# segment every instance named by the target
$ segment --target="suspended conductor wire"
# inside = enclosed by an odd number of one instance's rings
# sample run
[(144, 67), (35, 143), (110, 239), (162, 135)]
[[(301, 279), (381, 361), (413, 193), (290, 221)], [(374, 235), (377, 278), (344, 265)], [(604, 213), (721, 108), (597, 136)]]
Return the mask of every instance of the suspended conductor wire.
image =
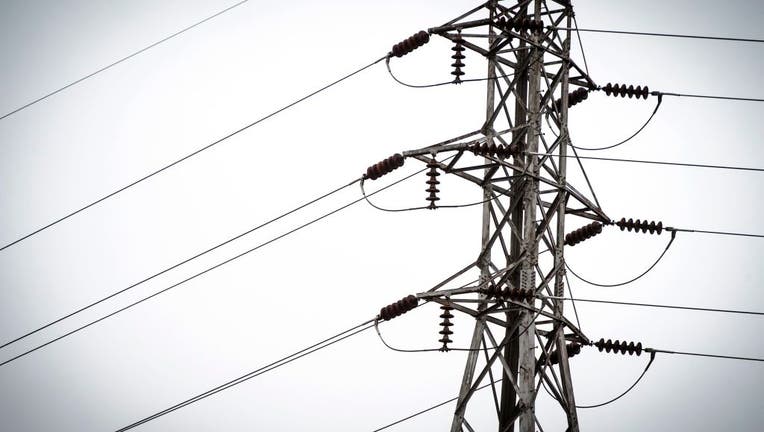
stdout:
[[(621, 394), (607, 401), (601, 403), (589, 405), (576, 405), (576, 408), (586, 409), (595, 408), (601, 407), (615, 402), (633, 390), (645, 375), (655, 359), (655, 352), (650, 352), (650, 358), (645, 368), (635, 382)], [(542, 379), (542, 384), (546, 392), (554, 399), (561, 403), (549, 390), (546, 385)]]
[(650, 304), (648, 303), (630, 302), (606, 300), (594, 299), (571, 298), (552, 296), (545, 296), (544, 298), (556, 300), (572, 301), (575, 305), (575, 302), (584, 302), (604, 304), (620, 305), (655, 308), (659, 308), (694, 311), (740, 314), (764, 316), (764, 312), (713, 308), (696, 307), (679, 305)]
[[(360, 182), (360, 187), (364, 198), (369, 205), (378, 210), (388, 212), (403, 212), (430, 209), (428, 206), (424, 206), (395, 209), (390, 209), (378, 206), (368, 199), (364, 186), (364, 178)], [(463, 208), (480, 205), (498, 199), (498, 195), (485, 200), (466, 204), (450, 205), (437, 205), (436, 209)], [(444, 159), (441, 163), (447, 159)]]
[(678, 228), (672, 228), (673, 230), (678, 232), (699, 233), (718, 235), (733, 236), (749, 237), (758, 238), (764, 238), (764, 235), (758, 234), (745, 233), (731, 232), (718, 231), (698, 230)]
[(760, 43), (764, 43), (764, 39), (742, 38), (701, 35), (678, 34), (647, 32), (625, 31), (616, 30), (579, 28), (572, 29), (565, 27), (550, 26), (547, 28), (553, 28), (557, 30), (576, 30), (581, 32), (602, 33), (645, 36), (680, 38), (700, 39), (724, 41), (745, 42)]
[(63, 316), (0, 345), (0, 349), (4, 348), (10, 345), (71, 317), (102, 303), (112, 298), (168, 272), (177, 268), (204, 255), (228, 244), (277, 221), (351, 186), (361, 179), (356, 179), (344, 185), (334, 189), (322, 195), (252, 228), (177, 263), (145, 278), (127, 287), (108, 295)]
[(190, 30), (227, 12), (249, 1), (250, 0), (243, 0), (210, 16), (149, 45), (122, 58), (87, 75), (30, 102), (3, 115), (0, 119), (1, 120), (27, 108), (61, 92), (86, 80), (119, 64), (153, 48)]
[(598, 200), (597, 196), (591, 183), (581, 160), (581, 158), (578, 154), (576, 149), (572, 148), (574, 154), (573, 157), (575, 157), (577, 163), (583, 175), (585, 180), (594, 200), (596, 205), (600, 208), (602, 207)]
[(760, 98), (749, 98), (726, 96), (710, 95), (688, 94), (675, 93), (663, 92), (659, 92), (659, 95), (681, 97), (702, 98), (707, 99), (728, 100), (737, 101), (760, 102), (764, 102), (764, 99)]
[(581, 326), (579, 316), (577, 310), (576, 304), (576, 300), (572, 291), (572, 287), (568, 278), (567, 273), (563, 273), (565, 278), (566, 283), (570, 294), (570, 301), (572, 302), (572, 306), (574, 311), (574, 317), (575, 315), (577, 325), (580, 331), (583, 332), (583, 330)]
[(450, 81), (442, 82), (431, 84), (425, 84), (421, 85), (411, 84), (404, 82), (398, 79), (391, 69), (390, 62), (390, 57), (387, 57), (386, 62), (387, 69), (391, 77), (398, 83), (404, 86), (412, 88), (430, 88), (448, 85), (458, 84), (466, 82), (479, 82), (499, 79), (508, 78), (514, 76), (514, 73), (492, 77), (478, 78), (466, 79), (462, 79), (458, 82)]
[(627, 281), (619, 283), (610, 284), (606, 284), (593, 282), (583, 278), (573, 271), (569, 265), (565, 261), (565, 267), (577, 278), (582, 281), (594, 286), (603, 287), (617, 287), (629, 284), (639, 279), (644, 276), (649, 272), (660, 262), (667, 252), (674, 241), (676, 236), (675, 231), (671, 231), (672, 235), (670, 240), (664, 250), (655, 262), (646, 270), (637, 276)]
[[(244, 256), (296, 232), (345, 209), (362, 201), (361, 197), (329, 212), (260, 244), (237, 255), (221, 262), (157, 292), (141, 299), (68, 332), (51, 340), (26, 351), (0, 363), (0, 367), (9, 363), (83, 330), (120, 313), (177, 287), (183, 284)], [(379, 193), (404, 181), (424, 172), (428, 168), (424, 168), (387, 185), (371, 193), (369, 196)]]
[[(393, 422), (372, 431), (373, 432), (379, 432), (386, 429), (409, 420), (420, 415), (428, 412), (447, 404), (458, 400), (458, 396), (442, 402), (425, 409)], [(488, 383), (476, 388), (475, 391), (476, 392), (501, 382), (502, 379), (498, 379)]]
[[(375, 319), (374, 326), (377, 334), (381, 342), (389, 349), (397, 352), (408, 353), (437, 352), (435, 351), (444, 352), (442, 348), (407, 349), (396, 348), (388, 344), (382, 335), (378, 327), (378, 323), (379, 319)], [(491, 348), (499, 350), (511, 342), (515, 340), (527, 332), (534, 323), (543, 310), (545, 305), (542, 304), (541, 308), (536, 312), (535, 316), (531, 319), (530, 323), (519, 332), (497, 346)], [(473, 348), (453, 348), (449, 347), (447, 351), (455, 351), (468, 352), (483, 351), (483, 348), (471, 349)]]
[(764, 358), (743, 357), (739, 356), (723, 355), (712, 354), (702, 353), (686, 352), (666, 350), (650, 348), (647, 348), (643, 351), (650, 352), (680, 355), (722, 359), (739, 360), (743, 361), (764, 362)]
[(587, 74), (588, 75), (589, 75), (589, 71), (582, 40), (577, 22), (575, 15), (574, 14), (573, 19), (573, 20), (577, 37), (583, 60), (585, 69)]
[(654, 117), (658, 111), (662, 103), (662, 95), (657, 96), (657, 103), (653, 111), (645, 123), (635, 132), (627, 138), (617, 143), (608, 146), (596, 147), (588, 147), (576, 146), (571, 143), (569, 145), (574, 148), (579, 150), (596, 151), (605, 150), (617, 147), (628, 142), (634, 138), (644, 130)]
[(206, 391), (184, 401), (142, 419), (127, 426), (118, 429), (117, 432), (127, 431), (136, 427), (206, 398), (227, 389), (263, 374), (269, 372), (301, 358), (325, 348), (369, 329), (372, 327), (371, 322), (374, 320), (369, 320), (305, 348), (284, 357), (225, 383)]
[[(718, 169), (747, 171), (760, 172), (764, 172), (764, 168), (733, 166), (721, 165), (699, 164), (677, 162), (663, 161), (641, 160), (616, 158), (612, 158), (588, 156), (561, 155), (562, 157), (571, 158), (590, 160), (608, 161), (617, 162), (648, 164), (688, 167)], [(531, 154), (539, 156), (547, 156), (543, 153), (526, 152), (526, 154)]]
[(367, 69), (386, 58), (384, 56), (373, 62), (330, 83), (319, 89), (314, 91), (255, 121), (244, 126), (213, 142), (138, 179), (129, 184), (118, 189), (52, 222), (1, 247), (0, 251), (4, 250), (69, 218), (114, 196), (170, 168), (207, 150), (224, 141), (290, 108)]

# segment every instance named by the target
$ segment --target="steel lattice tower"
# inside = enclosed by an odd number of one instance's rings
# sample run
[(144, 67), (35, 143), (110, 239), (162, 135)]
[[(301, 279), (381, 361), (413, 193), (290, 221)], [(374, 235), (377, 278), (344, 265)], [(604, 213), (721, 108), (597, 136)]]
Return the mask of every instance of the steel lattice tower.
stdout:
[[(421, 149), (404, 152), (403, 156), (429, 164), (430, 208), (437, 208), (437, 171), (455, 175), (482, 187), (482, 247), (476, 260), (434, 288), (410, 298), (403, 309), (410, 308), (419, 298), (439, 303), (443, 311), (443, 350), (448, 350), (452, 310), (474, 316), (475, 324), (450, 431), (474, 430), (469, 421), (469, 404), (477, 388), (491, 383), (500, 431), (530, 432), (544, 428), (535, 411), (535, 400), (542, 385), (546, 386), (564, 412), (570, 432), (579, 430), (568, 358), (590, 341), (564, 314), (562, 301), (545, 297), (564, 297), (565, 282), (564, 245), (576, 242), (576, 233), (566, 241), (565, 215), (573, 215), (609, 224), (609, 219), (600, 206), (567, 182), (568, 107), (585, 98), (588, 90), (597, 86), (570, 57), (573, 10), (569, 1), (525, 0), (510, 4), (493, 0), (439, 27), (429, 29), (394, 47), (391, 55), (402, 56), (424, 43), (429, 35), (438, 35), (454, 42), (454, 82), (461, 83), (465, 58), (471, 65), (478, 56), (488, 62), (486, 119), (479, 132)], [(477, 267), (481, 275), (477, 285), (448, 288), (452, 281)], [(404, 163), (399, 155), (371, 169), (372, 179)], [(599, 230), (602, 226), (595, 222), (587, 230)], [(435, 160), (449, 153), (451, 158)], [(396, 309), (387, 316), (402, 313)]]

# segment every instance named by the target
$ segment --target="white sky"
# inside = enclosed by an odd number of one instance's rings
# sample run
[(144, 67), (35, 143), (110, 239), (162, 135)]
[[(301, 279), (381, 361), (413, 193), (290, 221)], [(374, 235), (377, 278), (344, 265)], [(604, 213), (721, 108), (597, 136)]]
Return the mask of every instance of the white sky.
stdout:
[[(390, 214), (359, 204), (126, 312), (0, 368), (0, 430), (114, 430), (374, 316), (383, 305), (428, 288), (474, 259), (479, 250), (480, 209)], [(465, 1), (251, 2), (87, 81), (0, 122), (0, 243), (4, 244), (130, 182), (387, 53), (392, 45), (417, 31), (443, 23), (478, 4)], [(484, 83), (415, 91), (394, 83), (380, 65), (150, 180), (0, 254), (0, 341), (5, 341), (141, 279), (359, 176), (368, 166), (400, 150), (424, 146), (479, 128), (484, 111)], [(145, 425), (139, 430), (370, 430), (457, 395), (465, 353), (400, 354), (387, 350), (370, 331)], [(9, 1), (0, 3), (0, 111), (5, 113), (233, 3), (210, 1), (67, 2)], [(660, 355), (642, 383), (624, 399), (601, 409), (579, 411), (582, 430), (755, 430), (764, 420), (762, 364)], [(660, 220), (675, 227), (760, 233), (764, 181), (759, 173), (591, 162), (584, 164), (608, 215)], [(661, 91), (759, 97), (764, 48), (755, 44), (581, 34), (594, 80), (642, 84)], [(664, 260), (642, 280), (622, 288), (598, 289), (571, 278), (575, 295), (582, 297), (764, 311), (762, 240), (681, 233)], [(652, 123), (633, 141), (600, 156), (764, 167), (762, 104), (668, 98)], [(582, 327), (589, 337), (638, 340), (653, 348), (764, 357), (760, 317), (578, 304)], [(762, 2), (658, 1), (581, 1), (575, 5), (580, 27), (759, 37), (764, 8)], [(316, 206), (273, 225), (78, 317), (0, 351), (1, 361), (169, 285), (360, 196), (353, 187)], [(626, 234), (609, 228), (599, 237), (567, 251), (567, 260), (575, 270), (599, 281), (622, 281), (640, 272), (658, 256), (669, 237)], [(651, 112), (653, 100), (634, 102), (595, 94), (572, 110), (570, 126), (574, 143), (587, 146), (609, 144), (631, 134)], [(601, 354), (590, 348), (571, 361), (578, 403), (597, 403), (620, 393), (639, 375), (647, 359)], [(419, 84), (450, 79), (450, 45), (438, 39), (393, 64), (400, 77)], [(428, 305), (382, 328), (394, 345), (413, 348), (436, 346), (440, 310)], [(425, 176), (419, 176), (375, 197), (382, 206), (399, 207), (424, 204)], [(451, 408), (444, 407), (398, 426), (395, 430), (444, 430), (451, 422)], [(479, 190), (447, 177), (441, 187), (443, 204), (479, 201)], [(489, 391), (472, 400), (473, 427), (495, 428)], [(542, 393), (536, 410), (546, 430), (562, 430), (561, 411)], [(465, 346), (474, 322), (461, 314), (455, 320), (455, 346)], [(467, 77), (483, 77), (486, 63), (468, 52)], [(410, 160), (390, 181), (422, 167)], [(569, 218), (570, 231), (585, 223)], [(569, 180), (584, 190), (580, 175)]]

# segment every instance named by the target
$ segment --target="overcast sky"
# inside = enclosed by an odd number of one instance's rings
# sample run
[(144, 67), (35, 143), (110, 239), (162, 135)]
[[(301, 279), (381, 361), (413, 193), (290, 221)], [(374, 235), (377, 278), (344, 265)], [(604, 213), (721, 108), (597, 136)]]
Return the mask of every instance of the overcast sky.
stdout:
[[(374, 316), (380, 307), (411, 293), (423, 291), (476, 258), (480, 244), (480, 208), (387, 214), (360, 203), (121, 314), (0, 368), (0, 430), (112, 431)], [(465, 0), (275, 2), (253, 1), (0, 122), (0, 243), (7, 243), (241, 127), (311, 91), (386, 54), (393, 45), (417, 31), (446, 22), (478, 4)], [(381, 63), (362, 74), (40, 234), (0, 252), (0, 341), (4, 342), (129, 285), (358, 177), (366, 167), (396, 152), (428, 145), (479, 128), (484, 113), (485, 83), (417, 90), (395, 84)], [(139, 430), (371, 430), (458, 394), (465, 352), (406, 354), (391, 352), (369, 331), (145, 425)], [(5, 113), (235, 3), (201, 0), (102, 2), (66, 1), (5, 1), (0, 4), (0, 112)], [(660, 354), (642, 382), (622, 400), (603, 408), (579, 411), (582, 430), (758, 430), (764, 421), (763, 364)], [(760, 173), (587, 161), (584, 165), (605, 211), (613, 218), (644, 218), (681, 228), (764, 233), (760, 220), (764, 179)], [(652, 90), (763, 98), (764, 46), (753, 44), (581, 33), (588, 66), (595, 81), (648, 85)], [(621, 288), (595, 288), (571, 277), (573, 291), (578, 297), (764, 311), (764, 240), (681, 233), (663, 261), (643, 279)], [(667, 98), (652, 123), (632, 142), (597, 156), (763, 167), (764, 103)], [(655, 348), (764, 358), (761, 317), (639, 308), (578, 303), (582, 329), (589, 337), (634, 340)], [(764, 3), (747, 1), (580, 1), (574, 5), (580, 27), (763, 38)], [(168, 286), (361, 196), (355, 186), (27, 340), (0, 350), (1, 361)], [(669, 237), (630, 234), (607, 228), (599, 237), (566, 251), (567, 262), (579, 273), (599, 282), (618, 282), (642, 272), (661, 253)], [(630, 135), (649, 117), (654, 101), (613, 99), (597, 93), (571, 111), (570, 128), (573, 142), (584, 146), (608, 145)], [(577, 402), (596, 404), (621, 393), (641, 372), (647, 359), (600, 353), (588, 348), (571, 361)], [(401, 78), (416, 84), (450, 79), (450, 44), (438, 39), (392, 64)], [(429, 304), (381, 328), (395, 346), (418, 348), (437, 347), (439, 310)], [(426, 179), (418, 176), (374, 197), (384, 207), (422, 206)], [(395, 427), (394, 431), (443, 430), (451, 423), (452, 404)], [(479, 201), (480, 189), (441, 175), (444, 205)], [(472, 399), (470, 423), (480, 430), (496, 429), (490, 391)], [(561, 410), (542, 392), (536, 411), (546, 431), (564, 430)], [(459, 314), (454, 320), (455, 346), (466, 346), (474, 321)], [(485, 61), (467, 53), (467, 79), (485, 76)], [(382, 185), (423, 167), (412, 160)], [(570, 182), (584, 190), (581, 175), (573, 172)], [(571, 230), (587, 222), (568, 218)], [(577, 43), (573, 57), (582, 62)]]

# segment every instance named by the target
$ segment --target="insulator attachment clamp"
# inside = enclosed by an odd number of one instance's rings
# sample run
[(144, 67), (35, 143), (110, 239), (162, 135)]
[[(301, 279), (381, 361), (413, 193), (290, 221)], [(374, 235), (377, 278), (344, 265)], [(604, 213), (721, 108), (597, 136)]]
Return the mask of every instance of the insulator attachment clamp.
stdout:
[(636, 344), (632, 342), (621, 341), (617, 340), (613, 341), (609, 338), (606, 342), (603, 338), (593, 344), (593, 345), (597, 347), (600, 352), (604, 351), (608, 353), (612, 351), (615, 353), (627, 354), (640, 356), (643, 350), (641, 342)]
[(419, 31), (419, 32), (402, 41), (398, 43), (393, 46), (390, 54), (396, 57), (401, 57), (422, 46), (429, 41), (430, 37), (428, 33), (424, 31)]
[(612, 221), (616, 225), (622, 230), (628, 230), (629, 232), (633, 230), (637, 232), (641, 230), (644, 234), (648, 232), (651, 234), (657, 232), (657, 234), (661, 234), (664, 228), (662, 222), (660, 221), (657, 222), (644, 220), (644, 221), (629, 219), (622, 218), (619, 222)]
[(586, 225), (571, 232), (566, 235), (565, 238), (564, 244), (569, 246), (573, 246), (583, 241), (593, 237), (598, 234), (602, 233), (602, 224), (599, 222), (593, 222), (590, 224)]
[(443, 344), (439, 351), (449, 351), (448, 344), (452, 342), (449, 336), (454, 333), (449, 328), (454, 325), (451, 323), (450, 319), (454, 317), (451, 311), (454, 308), (449, 305), (443, 305), (439, 308), (444, 311), (439, 317), (443, 320), (440, 324), (443, 328), (439, 333), (443, 337), (438, 341)]
[(415, 308), (418, 304), (418, 299), (414, 295), (410, 295), (396, 302), (389, 305), (383, 307), (380, 311), (379, 317), (387, 321), (399, 316)]
[(639, 86), (635, 87), (632, 85), (627, 86), (623, 84), (618, 84), (608, 83), (607, 85), (601, 88), (608, 96), (619, 96), (624, 97), (628, 96), (630, 98), (635, 97), (639, 99), (640, 97), (647, 99), (648, 95), (650, 94), (648, 86)]
[(364, 178), (375, 180), (380, 177), (387, 174), (396, 169), (404, 165), (404, 157), (400, 154), (396, 153), (396, 154), (383, 160), (372, 166), (368, 167)]

